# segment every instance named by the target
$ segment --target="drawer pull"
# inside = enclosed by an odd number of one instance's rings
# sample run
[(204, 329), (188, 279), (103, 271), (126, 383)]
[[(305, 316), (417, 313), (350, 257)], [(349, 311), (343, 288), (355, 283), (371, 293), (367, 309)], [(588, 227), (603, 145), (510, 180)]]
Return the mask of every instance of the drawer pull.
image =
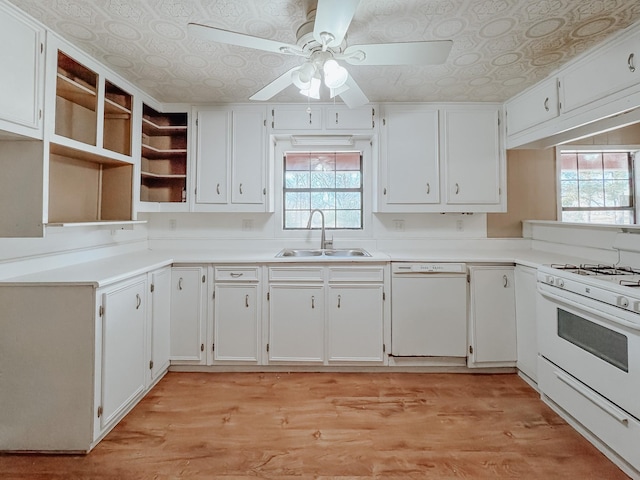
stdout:
[(230, 275), (231, 277), (236, 278), (243, 276), (243, 273), (239, 273), (231, 272)]
[(313, 295), (311, 298), (311, 308), (314, 309), (315, 307), (315, 298)]
[(549, 112), (549, 99), (547, 96), (544, 101), (544, 108), (546, 112)]
[(624, 425), (627, 425), (629, 420), (626, 413), (614, 406), (607, 403), (593, 392), (573, 378), (561, 371), (554, 371), (555, 376), (561, 381), (578, 393), (590, 401), (619, 422)]
[(181, 276), (178, 281), (178, 290), (183, 290), (183, 279)]
[(141, 298), (139, 294), (136, 294), (136, 310), (138, 310), (140, 308), (141, 304)]
[(508, 279), (507, 275), (503, 275), (503, 287), (506, 288), (508, 287)]
[(245, 307), (248, 308), (249, 306), (249, 297), (248, 293), (245, 297)]
[(426, 186), (426, 194), (429, 195), (430, 193), (430, 183), (427, 183)]
[(337, 308), (341, 308), (341, 297), (339, 294), (337, 297)]
[(218, 183), (216, 187), (216, 191), (219, 196), (220, 194), (220, 184)]
[(634, 53), (631, 53), (628, 58), (628, 67), (630, 72), (635, 72), (634, 57)]

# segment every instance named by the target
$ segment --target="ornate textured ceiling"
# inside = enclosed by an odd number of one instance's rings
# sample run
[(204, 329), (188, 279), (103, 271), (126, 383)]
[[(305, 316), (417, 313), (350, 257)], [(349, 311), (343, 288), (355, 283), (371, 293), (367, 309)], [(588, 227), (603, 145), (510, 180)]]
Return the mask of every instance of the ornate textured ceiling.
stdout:
[[(640, 19), (640, 2), (636, 0), (362, 0), (347, 34), (347, 45), (359, 44), (450, 39), (454, 42), (449, 58), (444, 65), (419, 67), (409, 66), (398, 67), (348, 66), (348, 70), (371, 101), (503, 101), (532, 85), (572, 58)], [(159, 100), (166, 102), (211, 103), (246, 102), (251, 95), (282, 73), (302, 62), (301, 58), (208, 42), (187, 33), (187, 22), (195, 22), (283, 42), (295, 44), (297, 28), (305, 21), (306, 9), (303, 0), (11, 0), (14, 4)], [(304, 100), (292, 85), (272, 100), (282, 102), (299, 102)]]

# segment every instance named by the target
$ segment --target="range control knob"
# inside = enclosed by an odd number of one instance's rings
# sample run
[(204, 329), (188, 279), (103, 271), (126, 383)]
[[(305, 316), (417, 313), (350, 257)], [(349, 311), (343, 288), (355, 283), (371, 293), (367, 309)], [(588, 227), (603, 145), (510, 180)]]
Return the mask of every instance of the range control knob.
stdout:
[(636, 312), (640, 313), (640, 301), (635, 301), (633, 306), (633, 310)]
[(561, 288), (564, 288), (564, 280), (559, 278), (558, 278), (556, 282), (556, 285)]
[(550, 275), (547, 275), (545, 278), (545, 283), (549, 284), (550, 285), (554, 285), (554, 277)]
[(617, 305), (624, 308), (628, 308), (630, 303), (629, 302), (628, 298), (624, 297), (625, 296), (621, 296), (617, 298)]

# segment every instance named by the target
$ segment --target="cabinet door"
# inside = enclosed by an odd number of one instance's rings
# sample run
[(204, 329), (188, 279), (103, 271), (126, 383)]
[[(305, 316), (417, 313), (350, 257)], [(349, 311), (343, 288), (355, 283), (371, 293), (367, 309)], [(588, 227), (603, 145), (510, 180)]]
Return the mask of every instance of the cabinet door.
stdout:
[(610, 45), (565, 71), (561, 80), (561, 86), (563, 98), (562, 111), (567, 112), (605, 97), (640, 82), (640, 31), (631, 36)]
[(101, 429), (113, 421), (145, 388), (146, 363), (145, 354), (145, 325), (146, 307), (145, 303), (147, 287), (146, 278), (113, 289), (103, 294), (102, 349), (102, 400)]
[(325, 127), (328, 130), (372, 130), (375, 126), (374, 117), (375, 111), (373, 107), (368, 106), (351, 109), (345, 106), (335, 105), (326, 108)]
[(271, 285), (269, 295), (269, 341), (268, 348), (270, 361), (305, 362), (322, 362), (324, 358), (324, 289), (322, 285)]
[(172, 271), (171, 304), (170, 347), (171, 360), (182, 363), (201, 364), (205, 362), (204, 346), (206, 330), (205, 318), (206, 314), (205, 294), (206, 278), (203, 267), (174, 267)]
[(272, 129), (277, 130), (320, 130), (322, 127), (322, 108), (318, 106), (314, 106), (305, 104), (300, 104), (296, 105), (282, 105), (274, 106), (271, 110), (272, 117), (271, 122)]
[(265, 204), (265, 170), (266, 166), (265, 157), (266, 148), (265, 131), (265, 108), (235, 108), (233, 112), (233, 127), (232, 186), (231, 201), (235, 204)]
[(0, 71), (0, 130), (6, 130), (25, 135), (42, 138), (42, 97), (43, 47), (44, 32), (37, 26), (24, 18), (8, 6), (0, 5), (0, 60), (4, 67)]
[(559, 104), (557, 79), (553, 77), (542, 82), (534, 88), (511, 100), (506, 105), (506, 118), (508, 135), (512, 135), (556, 117), (559, 115)]
[(383, 285), (342, 285), (340, 286), (329, 286), (328, 325), (328, 360), (334, 362), (383, 362)]
[(469, 357), (469, 366), (486, 366), (486, 364), (513, 365), (517, 361), (516, 336), (514, 276), (513, 268), (470, 267), (471, 283), (471, 345)]
[(223, 109), (217, 110), (200, 110), (197, 114), (196, 177), (196, 203), (205, 204), (228, 204), (228, 161), (231, 156), (229, 136), (231, 124), (231, 112)]
[(499, 113), (497, 109), (455, 110), (451, 109), (444, 112), (444, 127), (443, 131), (444, 145), (444, 156), (446, 168), (447, 204), (498, 204), (500, 200), (500, 194), (501, 152), (499, 138)]
[(386, 108), (381, 129), (381, 151), (379, 211), (420, 211), (420, 205), (439, 203), (439, 172), (438, 111), (433, 109), (390, 106)]
[(152, 301), (151, 324), (151, 347), (149, 368), (151, 372), (151, 380), (152, 384), (169, 366), (170, 350), (171, 299), (171, 268), (165, 268), (151, 274), (151, 294)]
[(216, 284), (215, 286), (214, 335), (214, 349), (213, 353), (215, 361), (234, 361), (258, 363), (258, 323), (259, 319), (258, 284)]
[(536, 269), (519, 265), (515, 269), (515, 297), (517, 345), (517, 368), (534, 381), (537, 381), (537, 365), (538, 349), (536, 319), (536, 298), (537, 292)]

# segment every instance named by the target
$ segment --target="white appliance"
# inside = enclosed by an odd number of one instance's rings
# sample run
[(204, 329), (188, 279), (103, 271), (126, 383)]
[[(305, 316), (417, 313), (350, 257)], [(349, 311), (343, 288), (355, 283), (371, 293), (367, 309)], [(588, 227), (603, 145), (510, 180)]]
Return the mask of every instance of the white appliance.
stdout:
[(418, 356), (441, 357), (466, 357), (467, 331), (467, 269), (465, 263), (416, 263), (392, 262), (391, 345), (391, 355), (401, 357)]
[(550, 265), (540, 267), (537, 274), (538, 288), (537, 315), (539, 351), (539, 387), (542, 393), (567, 412), (584, 427), (608, 446), (604, 451), (615, 461), (621, 457), (634, 474), (640, 474), (640, 369), (640, 268), (594, 265)]

